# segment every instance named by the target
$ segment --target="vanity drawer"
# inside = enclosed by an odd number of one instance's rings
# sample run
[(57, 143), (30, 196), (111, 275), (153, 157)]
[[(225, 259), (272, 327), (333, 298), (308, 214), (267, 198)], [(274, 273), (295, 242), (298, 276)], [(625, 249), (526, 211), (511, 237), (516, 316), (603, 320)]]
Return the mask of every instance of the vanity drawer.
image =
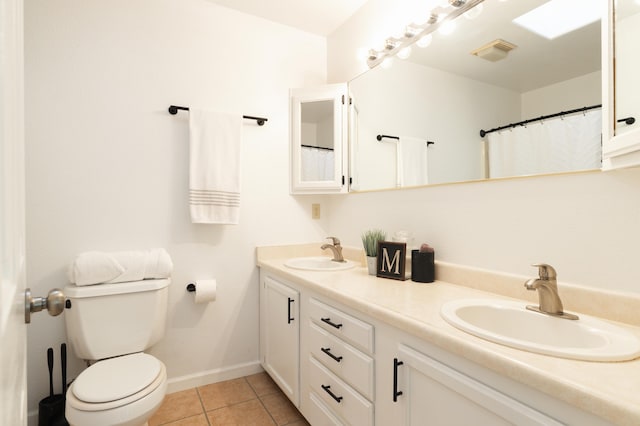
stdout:
[(314, 357), (330, 370), (353, 387), (370, 400), (373, 400), (374, 376), (374, 362), (372, 358), (351, 346), (340, 339), (310, 322), (309, 327), (309, 343), (310, 351)]
[(360, 425), (373, 425), (373, 415), (374, 413), (373, 404), (362, 396), (347, 384), (337, 377), (312, 356), (310, 356), (309, 385), (312, 391), (316, 393), (321, 401), (335, 413), (349, 424)]
[(309, 307), (309, 317), (324, 329), (363, 350), (369, 353), (373, 353), (373, 348), (374, 330), (373, 326), (337, 309), (323, 303), (311, 297)]
[(314, 392), (310, 392), (309, 397), (311, 402), (310, 407), (310, 412), (306, 419), (314, 426), (342, 426), (344, 425), (321, 400)]

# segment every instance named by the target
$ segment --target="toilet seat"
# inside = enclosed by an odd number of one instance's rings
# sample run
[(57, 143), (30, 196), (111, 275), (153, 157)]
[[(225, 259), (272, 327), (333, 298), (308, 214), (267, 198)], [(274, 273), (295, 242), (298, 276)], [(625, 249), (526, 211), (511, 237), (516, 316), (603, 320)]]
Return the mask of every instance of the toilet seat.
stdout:
[(144, 353), (137, 353), (100, 361), (83, 371), (71, 385), (67, 393), (67, 403), (79, 411), (97, 411), (113, 409), (132, 403), (150, 394), (166, 381), (166, 370), (164, 364), (154, 357)]

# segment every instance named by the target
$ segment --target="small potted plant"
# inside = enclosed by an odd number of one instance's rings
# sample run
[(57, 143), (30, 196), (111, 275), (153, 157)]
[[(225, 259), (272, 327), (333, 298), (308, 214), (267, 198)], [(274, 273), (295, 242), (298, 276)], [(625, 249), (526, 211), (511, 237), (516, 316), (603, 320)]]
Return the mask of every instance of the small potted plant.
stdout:
[(361, 236), (367, 260), (368, 273), (371, 275), (376, 275), (377, 264), (378, 246), (378, 242), (386, 240), (386, 234), (384, 231), (377, 229), (372, 229), (364, 232)]

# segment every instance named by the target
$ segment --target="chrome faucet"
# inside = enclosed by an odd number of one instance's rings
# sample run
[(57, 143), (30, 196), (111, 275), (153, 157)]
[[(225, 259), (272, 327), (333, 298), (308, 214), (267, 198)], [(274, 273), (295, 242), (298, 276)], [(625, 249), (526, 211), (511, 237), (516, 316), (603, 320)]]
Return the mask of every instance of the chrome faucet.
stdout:
[(342, 247), (338, 238), (334, 237), (328, 237), (326, 238), (332, 240), (332, 244), (323, 244), (321, 247), (322, 250), (329, 249), (333, 252), (334, 257), (333, 257), (332, 261), (337, 262), (345, 262), (344, 258), (342, 254)]
[(539, 277), (527, 280), (524, 285), (527, 290), (538, 291), (539, 301), (539, 307), (530, 305), (526, 306), (527, 309), (545, 314), (573, 320), (577, 320), (578, 316), (568, 313), (563, 312), (563, 306), (558, 293), (557, 282), (557, 277), (555, 269), (551, 266), (547, 264), (533, 264), (532, 266), (539, 268)]

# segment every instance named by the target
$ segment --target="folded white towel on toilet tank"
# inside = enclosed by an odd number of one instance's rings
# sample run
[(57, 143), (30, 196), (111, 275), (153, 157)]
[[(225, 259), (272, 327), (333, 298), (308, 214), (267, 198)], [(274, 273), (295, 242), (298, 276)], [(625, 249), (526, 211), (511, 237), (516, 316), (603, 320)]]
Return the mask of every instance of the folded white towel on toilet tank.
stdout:
[(147, 250), (115, 252), (104, 252), (92, 251), (80, 253), (70, 265), (68, 271), (68, 277), (71, 283), (81, 286), (105, 283), (113, 283), (135, 281), (146, 279), (157, 279), (170, 277), (173, 267), (172, 261), (168, 253), (161, 248)]

